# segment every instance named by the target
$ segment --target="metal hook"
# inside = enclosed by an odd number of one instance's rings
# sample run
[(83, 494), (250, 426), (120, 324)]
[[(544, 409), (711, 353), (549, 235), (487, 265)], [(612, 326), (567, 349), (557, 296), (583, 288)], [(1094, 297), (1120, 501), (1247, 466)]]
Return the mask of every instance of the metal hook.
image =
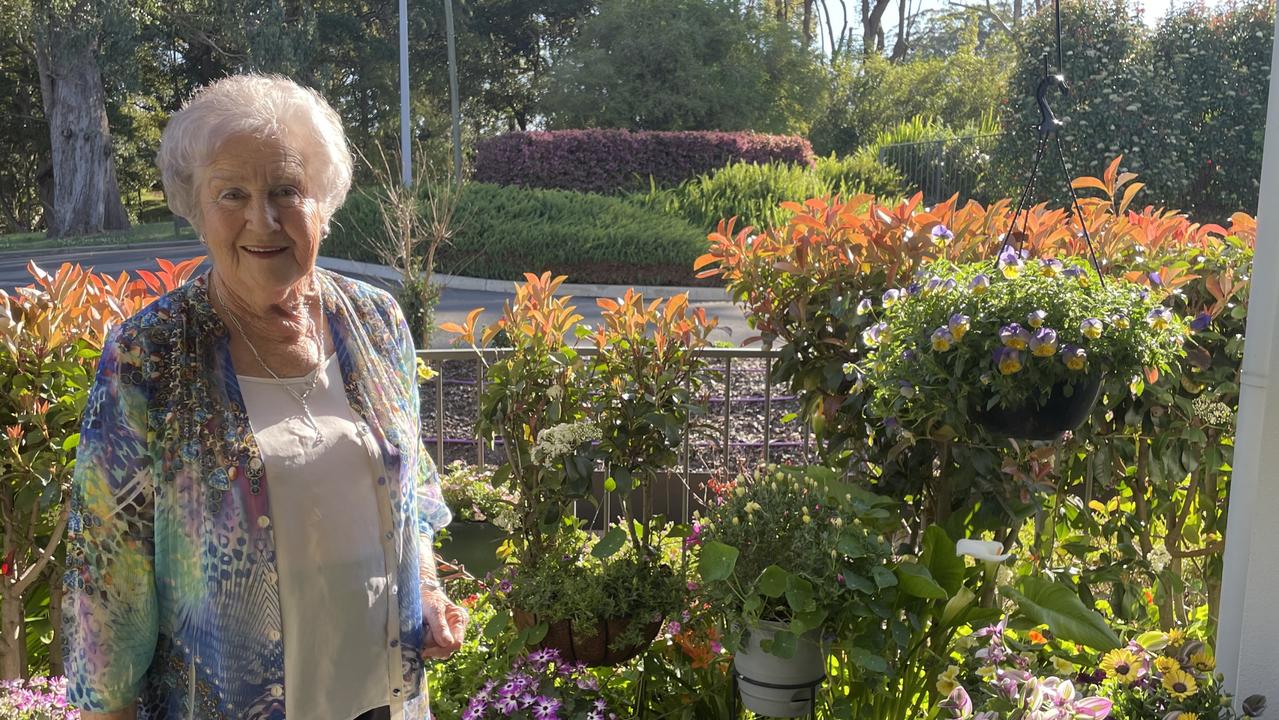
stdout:
[(1041, 122), (1037, 129), (1041, 137), (1048, 137), (1057, 133), (1063, 125), (1056, 117), (1048, 102), (1048, 94), (1055, 88), (1060, 90), (1064, 96), (1070, 95), (1070, 89), (1065, 80), (1063, 75), (1059, 74), (1050, 75), (1048, 71), (1048, 57), (1046, 53), (1043, 57), (1044, 67), (1044, 75), (1039, 84), (1036, 93), (1036, 101), (1041, 113)]

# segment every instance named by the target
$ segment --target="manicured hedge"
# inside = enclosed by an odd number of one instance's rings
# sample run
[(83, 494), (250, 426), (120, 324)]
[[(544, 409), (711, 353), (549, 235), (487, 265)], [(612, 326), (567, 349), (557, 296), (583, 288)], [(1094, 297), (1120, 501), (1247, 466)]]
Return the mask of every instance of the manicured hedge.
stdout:
[[(677, 285), (694, 284), (692, 263), (707, 247), (706, 233), (683, 220), (627, 199), (602, 195), (471, 183), (463, 190), (457, 213), (457, 230), (452, 244), (438, 251), (437, 271), (498, 279), (520, 280), (525, 272), (547, 271), (568, 276), (570, 282)], [(367, 197), (354, 192), (334, 219), (333, 231), (320, 250), (324, 255), (376, 262), (367, 240), (378, 233), (375, 208)]]
[(811, 144), (804, 138), (736, 132), (670, 132), (591, 129), (547, 132), (514, 132), (480, 141), (476, 146), (475, 179), (480, 182), (523, 187), (550, 188), (610, 194), (648, 187), (650, 178), (661, 186), (674, 185), (738, 161), (757, 163), (777, 162), (811, 166), (813, 159)]

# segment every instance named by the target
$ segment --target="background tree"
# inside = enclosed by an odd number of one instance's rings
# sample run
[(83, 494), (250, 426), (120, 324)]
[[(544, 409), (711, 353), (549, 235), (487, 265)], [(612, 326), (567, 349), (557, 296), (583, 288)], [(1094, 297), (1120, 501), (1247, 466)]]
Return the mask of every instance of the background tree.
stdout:
[(731, 0), (613, 0), (587, 21), (552, 69), (552, 87), (545, 101), (552, 127), (616, 127), (649, 130), (749, 129), (764, 132), (804, 133), (825, 91), (827, 77), (817, 56), (793, 28)]
[(30, 6), (24, 3), (7, 3), (0, 6), (0, 129), (0, 207), (0, 232), (23, 232), (35, 229), (42, 223), (46, 212), (45, 205), (52, 190), (52, 169), (49, 163), (49, 130), (44, 116), (32, 34)]

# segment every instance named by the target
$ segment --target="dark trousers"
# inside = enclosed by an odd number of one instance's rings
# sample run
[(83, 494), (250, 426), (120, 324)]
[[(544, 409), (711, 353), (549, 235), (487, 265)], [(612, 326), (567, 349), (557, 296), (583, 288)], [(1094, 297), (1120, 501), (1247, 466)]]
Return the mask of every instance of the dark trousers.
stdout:
[(384, 707), (372, 709), (362, 714), (353, 720), (389, 720), (390, 716), (390, 710), (389, 706), (384, 706)]

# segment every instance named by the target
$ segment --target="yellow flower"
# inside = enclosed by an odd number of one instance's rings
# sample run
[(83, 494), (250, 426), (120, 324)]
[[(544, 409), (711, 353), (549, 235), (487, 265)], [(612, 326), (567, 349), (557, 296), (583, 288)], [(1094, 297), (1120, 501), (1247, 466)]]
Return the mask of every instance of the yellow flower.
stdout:
[(1205, 648), (1192, 654), (1190, 658), (1190, 662), (1195, 669), (1201, 672), (1208, 672), (1215, 669), (1215, 659), (1211, 651), (1205, 647)]
[(1168, 644), (1169, 646), (1175, 648), (1181, 646), (1185, 639), (1185, 634), (1183, 630), (1179, 629), (1174, 629), (1167, 632)]
[(1175, 670), (1181, 669), (1180, 662), (1173, 658), (1165, 656), (1160, 656), (1154, 660), (1154, 665), (1161, 674), (1166, 674)]
[(1199, 720), (1199, 717), (1197, 713), (1185, 712), (1180, 712), (1175, 716), (1175, 720)]
[(983, 680), (990, 681), (994, 680), (997, 672), (995, 667), (991, 666), (983, 666), (977, 669), (977, 673)]
[(958, 676), (961, 671), (961, 667), (954, 665), (950, 665), (947, 670), (938, 676), (936, 684), (937, 690), (943, 695), (949, 695), (959, 684)]
[(1177, 669), (1164, 675), (1162, 682), (1163, 687), (1174, 699), (1183, 700), (1196, 694), (1198, 689), (1195, 677), (1181, 669)]
[(1067, 659), (1059, 656), (1053, 656), (1051, 662), (1055, 670), (1062, 675), (1071, 675), (1076, 671), (1076, 667), (1074, 663)]
[(1129, 650), (1121, 648), (1108, 652), (1101, 661), (1100, 667), (1109, 677), (1113, 677), (1126, 683), (1130, 683), (1138, 680), (1140, 662), (1136, 655)]

